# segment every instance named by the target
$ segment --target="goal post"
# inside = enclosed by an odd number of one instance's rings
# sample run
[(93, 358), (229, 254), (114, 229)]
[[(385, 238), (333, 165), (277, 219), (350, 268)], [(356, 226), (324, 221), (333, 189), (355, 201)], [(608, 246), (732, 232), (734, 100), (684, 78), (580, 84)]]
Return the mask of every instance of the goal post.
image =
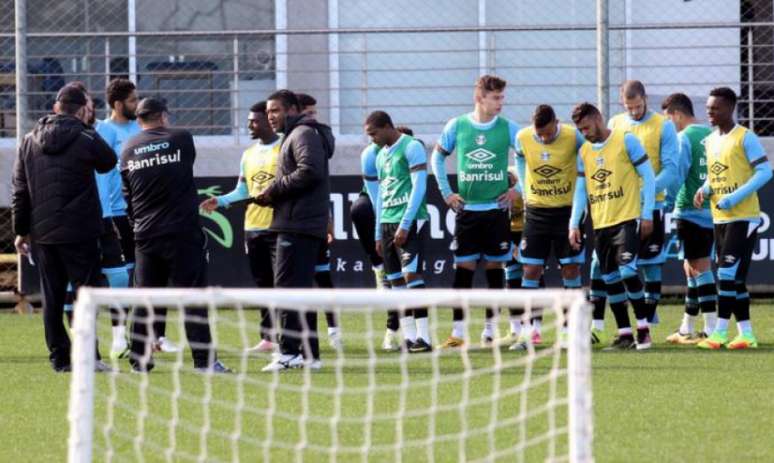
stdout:
[[(590, 327), (591, 311), (582, 290), (395, 290), (335, 289), (293, 290), (204, 288), (128, 289), (84, 288), (79, 291), (74, 314), (69, 421), (68, 459), (71, 463), (97, 460), (236, 461), (243, 460), (418, 461), (552, 461), (592, 462), (592, 411)], [(302, 369), (277, 373), (260, 372), (260, 367), (271, 360), (245, 351), (258, 340), (258, 307), (335, 312), (341, 326), (344, 348), (322, 348), (322, 370)], [(127, 360), (113, 362), (114, 372), (95, 374), (95, 342), (109, 332), (109, 307), (168, 308), (168, 334), (186, 349), (175, 354), (154, 353), (156, 369), (146, 374), (130, 374)], [(466, 349), (424, 353), (382, 352), (380, 342), (387, 311), (429, 307), (430, 330), (434, 347), (450, 332), (452, 307), (462, 308), (466, 316)], [(526, 322), (538, 307), (544, 318), (544, 344), (514, 353), (505, 347), (476, 348), (476, 330), (483, 322), (485, 307), (500, 309), (500, 332), (507, 332), (509, 308), (523, 308)], [(232, 375), (194, 374), (181, 314), (186, 307), (207, 307), (215, 348), (220, 359), (235, 371)], [(326, 338), (324, 318), (318, 322), (321, 346)], [(560, 344), (559, 330), (567, 332), (568, 346)]]

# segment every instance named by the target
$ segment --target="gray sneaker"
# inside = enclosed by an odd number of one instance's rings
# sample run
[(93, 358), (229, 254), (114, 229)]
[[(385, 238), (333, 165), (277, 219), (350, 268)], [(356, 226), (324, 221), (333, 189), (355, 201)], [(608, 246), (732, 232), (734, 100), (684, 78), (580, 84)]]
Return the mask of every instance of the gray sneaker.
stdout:
[(94, 367), (94, 371), (98, 373), (109, 373), (114, 371), (112, 367), (100, 360), (96, 360)]
[(194, 370), (199, 373), (208, 374), (225, 374), (234, 373), (231, 369), (225, 366), (222, 362), (218, 360), (211, 365), (206, 367), (195, 367)]

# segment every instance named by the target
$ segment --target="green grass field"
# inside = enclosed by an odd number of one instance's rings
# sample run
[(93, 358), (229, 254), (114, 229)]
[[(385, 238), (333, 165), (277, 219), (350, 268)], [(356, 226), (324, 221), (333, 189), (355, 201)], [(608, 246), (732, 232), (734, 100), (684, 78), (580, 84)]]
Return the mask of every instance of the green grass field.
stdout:
[[(179, 357), (186, 369), (174, 376), (175, 355), (160, 355), (143, 394), (138, 393), (145, 376), (126, 373), (99, 375), (97, 381), (95, 460), (104, 460), (109, 448), (115, 461), (164, 461), (164, 450), (173, 442), (178, 453), (174, 461), (188, 461), (206, 453), (207, 461), (231, 461), (236, 454), (244, 461), (289, 461), (301, 457), (306, 461), (329, 461), (327, 450), (334, 442), (345, 451), (337, 461), (428, 461), (453, 461), (463, 454), (468, 461), (482, 458), (492, 449), (502, 453), (498, 461), (542, 461), (553, 453), (566, 453), (566, 435), (548, 436), (549, 422), (561, 431), (566, 424), (566, 405), (545, 406), (553, 387), (561, 400), (566, 394), (566, 380), (546, 378), (554, 366), (563, 367), (566, 359), (541, 350), (530, 369), (521, 367), (525, 353), (500, 352), (501, 375), (491, 374), (499, 358), (491, 351), (471, 352), (465, 362), (459, 353), (414, 356), (401, 365), (398, 355), (377, 352), (378, 366), (369, 362), (369, 344), (362, 335), (369, 320), (363, 316), (347, 315), (342, 320), (346, 346), (342, 368), (336, 368), (336, 357), (323, 341), (324, 370), (311, 374), (296, 370), (276, 376), (258, 372), (268, 358), (243, 358), (235, 352), (245, 335), (250, 342), (257, 339), (256, 312), (246, 312), (251, 330), (243, 333), (237, 329), (237, 312), (221, 311), (218, 333), (222, 360), (245, 376), (216, 377), (211, 384), (190, 371), (191, 361), (187, 351)], [(678, 323), (682, 308), (672, 305), (661, 310), (663, 323), (655, 329), (656, 346), (650, 352), (593, 353), (594, 453), (597, 462), (682, 461), (772, 461), (774, 419), (774, 343), (774, 307), (755, 304), (752, 316), (761, 348), (746, 352), (701, 352), (691, 347), (668, 347), (662, 340)], [(0, 461), (64, 461), (66, 454), (69, 375), (54, 374), (48, 366), (40, 315), (22, 316), (0, 313), (0, 365), (3, 369), (0, 415)], [(370, 322), (374, 328), (370, 345), (378, 351), (384, 318), (377, 313)], [(526, 378), (537, 384), (525, 397), (519, 388)], [(109, 340), (107, 317), (102, 317), (100, 337)], [(522, 453), (515, 447), (526, 438), (531, 444)], [(448, 333), (445, 325), (435, 334), (438, 341)], [(468, 439), (460, 440), (463, 421), (467, 425)], [(148, 418), (138, 421), (137, 410), (147, 410)], [(402, 409), (408, 414), (402, 421), (393, 418)], [(171, 338), (177, 338), (176, 325), (168, 327)], [(142, 432), (145, 448), (135, 447)], [(266, 447), (267, 435), (279, 446)], [(379, 391), (367, 395), (369, 383)], [(346, 392), (337, 401), (336, 389)], [(471, 332), (476, 337), (481, 329), (474, 326)], [(400, 433), (403, 445), (394, 445)], [(370, 426), (361, 418), (371, 415)], [(106, 406), (112, 396), (116, 406)], [(500, 400), (491, 400), (496, 390)], [(438, 408), (429, 414), (432, 403)]]

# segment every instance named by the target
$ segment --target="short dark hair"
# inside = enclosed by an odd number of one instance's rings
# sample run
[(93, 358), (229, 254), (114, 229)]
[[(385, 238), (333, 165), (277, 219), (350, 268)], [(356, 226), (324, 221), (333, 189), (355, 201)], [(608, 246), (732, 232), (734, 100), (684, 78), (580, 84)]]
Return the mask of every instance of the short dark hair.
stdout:
[(317, 104), (317, 100), (311, 96), (305, 93), (295, 93), (299, 105), (299, 109), (305, 108), (309, 106), (314, 106)]
[(621, 94), (627, 99), (634, 98), (638, 96), (642, 97), (646, 97), (646, 93), (644, 84), (638, 80), (627, 80), (622, 83), (621, 89)]
[(536, 128), (542, 128), (556, 120), (556, 116), (554, 110), (550, 105), (544, 104), (539, 104), (535, 109), (532, 118), (533, 123)]
[(397, 131), (402, 133), (413, 137), (414, 133), (412, 129), (407, 126), (403, 125), (401, 125), (394, 127)]
[(661, 108), (670, 114), (678, 111), (688, 116), (693, 117), (694, 115), (693, 104), (689, 97), (683, 93), (672, 93), (662, 103)]
[(735, 92), (731, 88), (727, 87), (717, 87), (710, 90), (709, 96), (722, 98), (728, 102), (734, 109), (737, 103), (737, 96)]
[(256, 103), (252, 105), (249, 109), (250, 112), (258, 113), (262, 113), (266, 114), (267, 110), (267, 103), (265, 100)]
[(589, 116), (597, 117), (596, 116), (601, 117), (601, 114), (597, 108), (592, 104), (588, 102), (580, 103), (573, 108), (571, 115), (573, 122), (577, 125), (580, 121)]
[(497, 76), (493, 75), (486, 74), (479, 77), (477, 81), (475, 86), (476, 92), (480, 92), (481, 95), (485, 94), (489, 92), (498, 91), (503, 91), (508, 83), (505, 80)]
[(266, 101), (273, 100), (279, 101), (286, 110), (290, 109), (294, 107), (300, 111), (300, 107), (299, 102), (297, 97), (294, 93), (289, 90), (285, 89), (280, 89), (271, 94)]
[(77, 81), (72, 81), (67, 84), (68, 85), (76, 88), (80, 90), (86, 95), (89, 93), (87, 89), (85, 84), (81, 81), (75, 80)]
[(391, 117), (387, 113), (383, 111), (378, 110), (373, 112), (365, 119), (365, 125), (369, 125), (377, 128), (381, 128), (387, 126), (394, 127)]
[(134, 83), (127, 79), (121, 78), (117, 78), (110, 81), (106, 89), (106, 93), (109, 107), (113, 109), (116, 102), (126, 100), (132, 92), (136, 90), (136, 87)]
[(166, 101), (162, 98), (154, 97), (146, 97), (139, 102), (137, 107), (136, 114), (139, 119), (145, 122), (150, 122), (160, 120), (164, 112), (168, 112)]
[(60, 111), (69, 115), (75, 115), (88, 102), (86, 93), (79, 82), (74, 83), (72, 82), (64, 86), (57, 92), (56, 101), (58, 103)]

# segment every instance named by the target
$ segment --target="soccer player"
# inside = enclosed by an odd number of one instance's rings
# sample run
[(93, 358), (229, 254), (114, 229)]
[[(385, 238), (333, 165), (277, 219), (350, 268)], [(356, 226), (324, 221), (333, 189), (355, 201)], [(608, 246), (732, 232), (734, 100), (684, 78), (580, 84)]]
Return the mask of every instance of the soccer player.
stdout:
[(663, 208), (666, 190), (677, 181), (677, 168), (676, 161), (679, 151), (675, 126), (666, 116), (648, 109), (646, 92), (643, 83), (637, 80), (627, 80), (622, 84), (620, 92), (622, 105), (626, 108), (626, 112), (614, 116), (608, 124), (611, 129), (619, 129), (633, 133), (639, 140), (647, 154), (656, 177), (656, 203), (653, 215), (653, 233), (646, 239), (642, 240), (638, 254), (637, 266), (642, 269), (645, 281), (645, 299), (648, 309), (648, 318), (650, 322), (657, 323), (656, 309), (661, 295), (662, 266), (666, 259), (664, 243), (665, 235)]
[(627, 295), (633, 306), (637, 323), (636, 349), (641, 350), (651, 348), (651, 340), (648, 319), (648, 309), (643, 299), (643, 287), (636, 265), (641, 239), (646, 240), (653, 231), (652, 213), (655, 200), (655, 180), (653, 170), (643, 147), (634, 135), (623, 130), (607, 128), (598, 109), (590, 103), (582, 103), (573, 108), (572, 119), (586, 140), (578, 152), (577, 161), (578, 176), (569, 228), (570, 245), (577, 250), (582, 246), (581, 218), (588, 202), (595, 235), (595, 248), (609, 300), (619, 328), (618, 335), (609, 349), (629, 349), (635, 346), (626, 305)]
[[(680, 151), (677, 161), (678, 167), (678, 180), (668, 192), (667, 201), (674, 204), (673, 216), (676, 223), (677, 235), (680, 242), (680, 252), (684, 260), (683, 266), (687, 281), (685, 301), (685, 310), (681, 324), (677, 330), (666, 338), (667, 342), (675, 344), (696, 344), (711, 334), (717, 317), (716, 312), (717, 291), (710, 260), (713, 243), (713, 222), (707, 199), (700, 208), (693, 207), (693, 196), (706, 180), (707, 174), (707, 164), (704, 141), (711, 131), (709, 127), (697, 123), (694, 114), (693, 105), (689, 97), (682, 93), (676, 93), (668, 96), (662, 103), (662, 109), (667, 117), (671, 119), (679, 131), (678, 136)], [(693, 327), (700, 310), (704, 318), (704, 330), (696, 334)]]
[[(585, 250), (582, 244), (578, 249), (571, 247), (567, 239), (567, 230), (572, 209), (574, 188), (577, 177), (577, 153), (585, 140), (576, 128), (559, 122), (552, 107), (548, 105), (537, 105), (532, 117), (532, 126), (521, 129), (517, 134), (515, 144), (517, 173), (524, 192), (525, 204), (525, 224), (518, 257), (523, 266), (522, 289), (537, 289), (547, 260), (552, 250), (561, 267), (563, 287), (569, 289), (581, 288), (580, 266), (585, 260)], [(566, 328), (559, 335), (566, 338)], [(520, 347), (525, 340), (516, 341)], [(539, 330), (539, 325), (534, 327)]]
[[(735, 123), (734, 118), (737, 96), (728, 86), (712, 89), (707, 102), (707, 113), (710, 124), (716, 128), (705, 140), (708, 169), (708, 180), (696, 192), (693, 205), (699, 209), (708, 197), (715, 227), (715, 240), (719, 280), (718, 303), (718, 319), (711, 335), (697, 346), (706, 349), (719, 349), (725, 346), (731, 350), (757, 348), (757, 340), (753, 333), (750, 317), (750, 301), (745, 282), (751, 258), (757, 239), (757, 232), (762, 222), (757, 191), (771, 179), (772, 173), (767, 156), (757, 136), (751, 131)], [(738, 335), (729, 343), (728, 336), (728, 327), (732, 313), (737, 321)]]
[[(485, 260), (487, 286), (492, 289), (504, 289), (504, 264), (511, 260), (512, 252), (508, 210), (517, 193), (509, 184), (508, 173), (509, 153), (519, 128), (517, 124), (500, 115), (504, 102), (506, 81), (492, 75), (483, 75), (477, 81), (474, 92), (474, 112), (453, 118), (446, 125), (441, 136), (432, 153), (433, 170), (441, 193), (447, 205), (456, 212), (454, 238), (451, 247), (454, 253), (455, 272), (453, 286), (457, 289), (471, 289), (478, 261)], [(455, 308), (453, 314), (453, 330), (440, 348), (464, 348), (466, 338), (464, 314), (462, 308)], [(481, 337), (482, 348), (492, 346), (495, 334), (495, 311), (487, 307), (485, 325)], [(447, 177), (445, 159), (457, 150), (458, 194), (452, 191)]]
[[(512, 253), (511, 260), (506, 264), (505, 271), (506, 282), (508, 289), (518, 289), (522, 287), (521, 282), (523, 274), (523, 266), (518, 257), (518, 246), (521, 241), (524, 224), (524, 212), (523, 199), (521, 193), (518, 193), (512, 203), (510, 210), (510, 229), (512, 249)], [(521, 308), (509, 308), (509, 321), (510, 329), (509, 334), (497, 340), (497, 345), (505, 345), (512, 346), (516, 343), (521, 340), (522, 332), (523, 328), (522, 323), (522, 318), (525, 311)], [(517, 181), (517, 176), (514, 168), (509, 169), (509, 176), (515, 185)]]
[[(364, 165), (364, 177), (378, 178), (378, 187), (371, 193), (375, 201), (376, 220), (375, 229), (375, 244), (377, 252), (384, 258), (385, 271), (392, 290), (426, 288), (422, 274), (424, 265), (423, 256), (424, 245), (429, 236), (429, 225), (426, 204), (427, 156), (423, 145), (412, 137), (396, 130), (389, 115), (382, 111), (373, 111), (366, 120), (363, 128), (374, 144), (381, 147), (375, 162)], [(407, 350), (412, 353), (432, 351), (427, 308), (409, 308), (400, 320)]]
[[(184, 130), (169, 127), (166, 103), (159, 99), (146, 97), (138, 105), (136, 112), (142, 131), (124, 143), (120, 161), (123, 189), (127, 204), (127, 212), (134, 225), (136, 266), (135, 281), (137, 287), (206, 287), (207, 261), (206, 239), (200, 225), (197, 192), (194, 182), (193, 167), (196, 154), (192, 134)], [(227, 373), (231, 371), (217, 359), (211, 336), (207, 309), (203, 307), (186, 307), (183, 312), (186, 333), (191, 349), (195, 370), (204, 373)], [(134, 322), (132, 327), (130, 362), (135, 372), (148, 372), (154, 367), (150, 343), (153, 334), (148, 311), (143, 305), (134, 309)]]
[[(275, 177), (277, 162), (282, 138), (273, 131), (268, 121), (265, 100), (251, 106), (248, 116), (248, 127), (251, 137), (256, 143), (243, 152), (240, 164), (240, 171), (236, 187), (227, 194), (207, 199), (200, 204), (200, 208), (208, 213), (219, 207), (228, 207), (232, 204), (246, 200), (261, 193)], [(244, 223), (245, 237), (245, 248), (252, 276), (257, 288), (274, 288), (274, 265), (276, 254), (276, 234), (270, 230), (273, 211), (271, 207), (248, 203), (245, 213)], [(261, 307), (260, 312), (260, 342), (247, 352), (271, 352), (275, 350), (274, 316), (267, 307)]]

